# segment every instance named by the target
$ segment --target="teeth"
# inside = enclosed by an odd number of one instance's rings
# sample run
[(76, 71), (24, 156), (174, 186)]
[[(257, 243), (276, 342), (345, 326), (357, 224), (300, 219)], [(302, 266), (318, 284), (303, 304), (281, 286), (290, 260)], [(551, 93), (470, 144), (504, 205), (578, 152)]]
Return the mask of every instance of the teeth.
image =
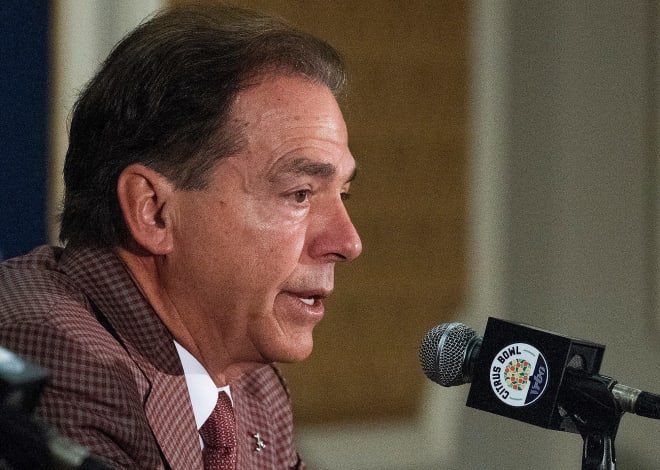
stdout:
[(306, 304), (311, 306), (312, 305), (314, 304), (315, 300), (314, 298), (300, 298), (301, 301)]

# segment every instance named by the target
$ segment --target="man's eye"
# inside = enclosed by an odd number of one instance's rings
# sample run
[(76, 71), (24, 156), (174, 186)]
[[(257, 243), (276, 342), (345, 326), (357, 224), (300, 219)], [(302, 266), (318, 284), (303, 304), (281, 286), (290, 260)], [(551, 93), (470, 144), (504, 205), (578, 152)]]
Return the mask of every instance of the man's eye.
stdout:
[(346, 201), (351, 198), (351, 194), (347, 192), (342, 192), (340, 196), (342, 201)]
[(304, 203), (308, 198), (309, 194), (309, 190), (299, 190), (292, 194), (296, 203)]

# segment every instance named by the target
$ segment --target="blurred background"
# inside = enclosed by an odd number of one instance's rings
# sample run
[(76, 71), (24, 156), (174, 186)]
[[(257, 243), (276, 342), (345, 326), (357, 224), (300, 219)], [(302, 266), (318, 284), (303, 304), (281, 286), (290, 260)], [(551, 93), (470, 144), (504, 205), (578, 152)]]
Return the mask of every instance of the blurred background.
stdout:
[[(469, 386), (446, 389), (429, 382), (421, 372), (416, 353), (422, 337), (433, 325), (456, 319), (483, 333), (488, 316), (523, 322), (607, 346), (601, 372), (637, 388), (660, 393), (660, 68), (660, 8), (658, 0), (619, 1), (415, 0), (248, 0), (229, 2), (271, 11), (328, 40), (346, 56), (352, 82), (343, 107), (359, 172), (348, 207), (364, 242), (363, 256), (338, 270), (336, 293), (317, 332), (314, 353), (305, 363), (283, 366), (293, 394), (299, 446), (310, 466), (319, 470), (352, 469), (402, 470), (499, 468), (521, 462), (537, 462), (544, 469), (580, 469), (582, 440), (578, 435), (545, 430), (465, 407)], [(57, 243), (57, 216), (62, 195), (61, 175), (69, 113), (77, 94), (118, 40), (155, 10), (184, 0), (63, 0), (41, 1), (3, 0), (0, 13), (0, 259), (22, 254), (40, 243)], [(616, 438), (617, 469), (655, 469), (660, 461), (660, 422), (626, 414)]]

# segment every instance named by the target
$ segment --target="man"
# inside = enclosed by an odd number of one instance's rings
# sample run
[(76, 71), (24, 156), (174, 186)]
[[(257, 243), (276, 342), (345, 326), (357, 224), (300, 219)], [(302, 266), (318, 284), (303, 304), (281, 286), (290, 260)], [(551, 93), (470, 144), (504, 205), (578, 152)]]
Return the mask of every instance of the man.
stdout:
[(0, 271), (0, 344), (45, 367), (52, 373), (37, 413), (64, 434), (120, 468), (214, 468), (209, 455), (216, 446), (200, 433), (217, 403), (234, 403), (219, 414), (236, 424), (217, 444), (232, 457), (226, 466), (243, 469), (303, 468), (293, 445), (291, 411), (287, 392), (272, 362), (301, 361), (312, 352), (312, 329), (324, 315), (323, 300), (332, 292), (334, 263), (355, 259), (361, 252), (361, 241), (343, 206), (355, 171), (344, 122), (336, 100), (345, 78), (339, 55), (325, 42), (303, 33), (280, 20), (242, 9), (188, 7), (159, 14), (138, 28), (117, 46), (77, 101), (73, 114), (64, 173), (66, 188), (61, 230), (65, 248), (41, 247), (26, 256), (4, 262)]

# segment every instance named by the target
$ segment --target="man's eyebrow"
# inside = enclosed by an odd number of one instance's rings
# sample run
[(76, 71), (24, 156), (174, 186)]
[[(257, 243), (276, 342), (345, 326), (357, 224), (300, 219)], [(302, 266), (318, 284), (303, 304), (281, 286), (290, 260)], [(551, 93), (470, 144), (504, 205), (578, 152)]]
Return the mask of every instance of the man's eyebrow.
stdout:
[[(303, 158), (297, 158), (278, 165), (271, 171), (268, 178), (270, 181), (274, 181), (287, 174), (312, 176), (324, 178), (330, 178), (335, 175), (337, 170), (334, 164), (321, 162)], [(348, 180), (351, 181), (355, 176), (355, 169)]]
[[(332, 178), (337, 172), (337, 167), (331, 163), (326, 163), (306, 158), (297, 158), (275, 166), (269, 173), (268, 180), (272, 182), (276, 181), (286, 175), (305, 176), (314, 176), (327, 179)], [(349, 183), (354, 180), (357, 173), (357, 167), (355, 167), (345, 182)]]

